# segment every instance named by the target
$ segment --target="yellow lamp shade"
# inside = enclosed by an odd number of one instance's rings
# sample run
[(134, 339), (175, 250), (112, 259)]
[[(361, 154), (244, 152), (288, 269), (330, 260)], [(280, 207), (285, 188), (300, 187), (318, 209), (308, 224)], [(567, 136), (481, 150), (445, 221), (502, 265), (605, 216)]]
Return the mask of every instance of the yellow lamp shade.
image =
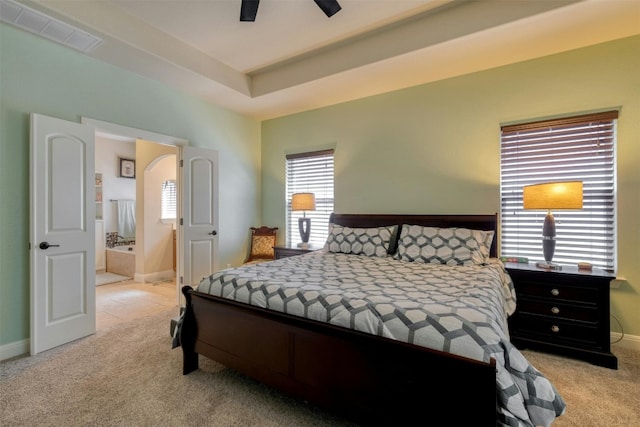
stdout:
[(315, 195), (312, 193), (296, 193), (292, 195), (291, 205), (292, 207), (292, 211), (301, 211), (314, 210), (316, 209), (315, 202)]
[(565, 182), (554, 182), (531, 185), (523, 187), (523, 209), (545, 209), (549, 210), (566, 209), (581, 209), (583, 206), (583, 183), (580, 181), (569, 181)]

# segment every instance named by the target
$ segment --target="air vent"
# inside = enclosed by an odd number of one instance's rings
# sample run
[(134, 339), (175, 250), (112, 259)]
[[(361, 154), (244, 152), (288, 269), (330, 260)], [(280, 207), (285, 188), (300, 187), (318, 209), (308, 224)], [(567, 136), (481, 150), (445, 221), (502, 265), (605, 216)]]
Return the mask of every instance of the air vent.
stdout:
[(89, 53), (103, 42), (103, 40), (77, 28), (25, 6), (12, 0), (2, 0), (0, 3), (0, 19), (4, 22), (8, 23), (17, 27), (85, 53)]

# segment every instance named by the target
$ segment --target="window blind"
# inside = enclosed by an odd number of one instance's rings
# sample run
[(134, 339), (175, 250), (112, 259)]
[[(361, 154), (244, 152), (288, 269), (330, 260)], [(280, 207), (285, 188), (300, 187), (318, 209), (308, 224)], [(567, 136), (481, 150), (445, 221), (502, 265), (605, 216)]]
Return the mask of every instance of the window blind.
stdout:
[(553, 262), (560, 264), (576, 264), (580, 262), (588, 262), (597, 267), (614, 271), (616, 266), (615, 250), (616, 246), (615, 177), (615, 149), (617, 110), (608, 112), (506, 126), (501, 127), (501, 256), (526, 257), (532, 262), (543, 260), (541, 237), (545, 211), (523, 210), (523, 186), (554, 181), (583, 181), (583, 208), (579, 210), (562, 210), (552, 211), (556, 222), (556, 246)]
[(311, 218), (310, 236), (309, 241), (310, 245), (317, 247), (323, 246), (328, 235), (328, 228), (329, 216), (333, 212), (334, 202), (334, 150), (328, 150), (286, 155), (286, 187), (287, 219), (287, 245), (294, 245), (300, 242), (298, 223), (298, 218), (303, 217), (303, 212), (291, 210), (291, 198), (294, 193), (306, 192), (315, 193), (316, 210), (312, 211), (305, 211), (306, 217)]
[(176, 218), (177, 193), (176, 188), (176, 184), (175, 180), (167, 180), (162, 183), (161, 198), (161, 220), (175, 220)]

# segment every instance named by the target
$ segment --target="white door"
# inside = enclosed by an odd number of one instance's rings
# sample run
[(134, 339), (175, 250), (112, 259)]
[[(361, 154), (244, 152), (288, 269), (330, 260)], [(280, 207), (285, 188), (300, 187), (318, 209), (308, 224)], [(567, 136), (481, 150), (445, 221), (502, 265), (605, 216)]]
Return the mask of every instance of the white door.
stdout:
[(93, 333), (96, 326), (95, 301), (95, 232), (94, 175), (95, 165), (94, 154), (95, 144), (93, 127), (35, 114), (31, 114), (30, 205), (30, 252), (31, 326), (30, 349), (32, 355)]
[(181, 285), (197, 285), (201, 279), (216, 271), (218, 266), (218, 202), (218, 156), (216, 151), (190, 146), (181, 146), (178, 162), (180, 166), (180, 183), (181, 189), (179, 193), (181, 210), (178, 223), (180, 248), (178, 256), (179, 260), (178, 271)]

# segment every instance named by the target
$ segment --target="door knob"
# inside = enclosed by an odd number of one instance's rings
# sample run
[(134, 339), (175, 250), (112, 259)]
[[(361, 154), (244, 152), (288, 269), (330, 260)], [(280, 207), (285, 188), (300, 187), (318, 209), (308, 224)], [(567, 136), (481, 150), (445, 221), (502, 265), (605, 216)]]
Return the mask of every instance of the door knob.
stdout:
[(45, 250), (51, 247), (58, 247), (61, 245), (52, 245), (45, 241), (46, 242), (41, 242), (39, 245), (40, 249), (41, 249)]
[(211, 231), (210, 233), (207, 234), (212, 235), (214, 236), (218, 234), (217, 233), (216, 230)]

